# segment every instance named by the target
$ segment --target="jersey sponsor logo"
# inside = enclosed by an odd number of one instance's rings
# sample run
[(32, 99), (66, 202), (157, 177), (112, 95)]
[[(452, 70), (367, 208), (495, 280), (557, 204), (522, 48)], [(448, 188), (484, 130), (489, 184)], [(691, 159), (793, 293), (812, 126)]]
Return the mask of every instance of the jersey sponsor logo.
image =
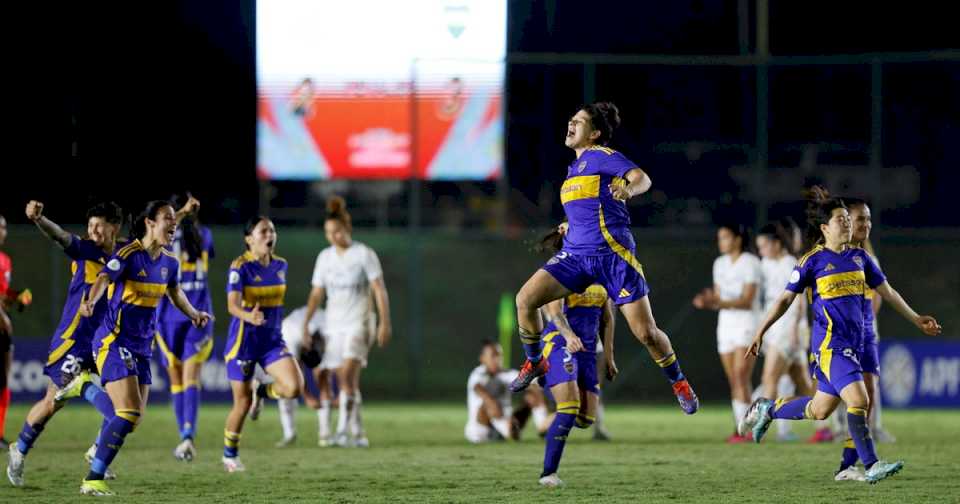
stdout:
[(791, 284), (795, 284), (799, 282), (800, 280), (800, 274), (799, 270), (795, 269), (794, 269), (791, 274), (789, 279), (789, 283)]
[(113, 271), (119, 271), (120, 267), (120, 262), (116, 259), (111, 259), (107, 264), (107, 268)]
[(863, 296), (865, 292), (865, 276), (862, 270), (832, 274), (817, 278), (816, 283), (817, 291), (822, 299), (826, 300), (846, 296)]
[(239, 282), (240, 280), (240, 276), (238, 272), (236, 271), (231, 271), (229, 274), (229, 283), (231, 284), (235, 284)]

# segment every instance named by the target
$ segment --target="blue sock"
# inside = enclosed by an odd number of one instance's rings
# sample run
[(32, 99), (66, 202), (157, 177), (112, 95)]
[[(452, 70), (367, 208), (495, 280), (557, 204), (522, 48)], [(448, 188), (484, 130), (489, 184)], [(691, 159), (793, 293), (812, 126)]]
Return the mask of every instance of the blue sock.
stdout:
[(847, 408), (848, 429), (851, 437), (855, 445), (857, 453), (865, 468), (868, 469), (878, 460), (873, 442), (870, 436), (869, 429), (867, 422), (867, 410), (863, 408)]
[(21, 431), (18, 437), (17, 444), (18, 449), (22, 454), (26, 455), (32, 447), (34, 443), (44, 429), (45, 425), (44, 423), (39, 423), (33, 426), (25, 422)]
[(859, 458), (855, 444), (851, 438), (847, 438), (844, 443), (841, 462), (839, 470), (840, 472), (850, 467), (855, 465)]
[(182, 399), (183, 403), (183, 422), (180, 428), (181, 439), (194, 439), (199, 406), (200, 392), (199, 384), (195, 383), (189, 383), (185, 386)]
[(118, 409), (115, 416), (110, 421), (105, 430), (101, 434), (101, 439), (99, 443), (86, 480), (102, 480), (107, 469), (114, 459), (122, 446), (126, 437), (132, 430), (140, 416), (139, 410), (131, 409)]
[(241, 434), (225, 430), (224, 433), (224, 457), (233, 458), (238, 456)]
[(102, 420), (101, 427), (96, 440), (96, 445), (99, 446), (103, 437), (103, 436), (107, 429), (109, 424), (113, 417), (109, 418), (105, 418)]
[(536, 363), (540, 361), (542, 352), (541, 337), (539, 333), (531, 332), (521, 327), (520, 326), (519, 331), (523, 349), (527, 359), (532, 363)]
[(82, 393), (84, 399), (94, 406), (101, 414), (106, 419), (111, 419), (114, 415), (114, 409), (113, 404), (108, 394), (99, 387), (92, 383), (88, 383), (84, 385)]
[(184, 387), (181, 385), (171, 385), (171, 400), (173, 407), (177, 424), (178, 430), (181, 434), (181, 438), (184, 430)]
[(770, 415), (774, 419), (801, 420), (807, 418), (805, 411), (808, 403), (813, 399), (807, 395), (790, 399), (783, 398), (777, 399), (774, 409)]
[(546, 444), (543, 469), (541, 477), (549, 475), (557, 472), (567, 438), (570, 431), (574, 425), (576, 418), (576, 412), (570, 413), (561, 413), (559, 409), (546, 435)]
[(671, 383), (672, 384), (685, 379), (685, 377), (682, 372), (677, 358), (675, 352), (654, 361), (660, 366), (662, 371)]

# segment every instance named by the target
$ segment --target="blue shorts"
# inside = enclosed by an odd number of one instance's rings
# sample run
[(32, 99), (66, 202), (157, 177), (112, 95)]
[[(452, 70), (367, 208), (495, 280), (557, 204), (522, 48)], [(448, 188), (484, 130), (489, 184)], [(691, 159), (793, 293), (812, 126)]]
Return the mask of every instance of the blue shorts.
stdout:
[(860, 360), (862, 371), (865, 373), (870, 373), (879, 376), (880, 374), (879, 347), (878, 341), (865, 343), (863, 351), (860, 356)]
[(847, 347), (846, 349), (828, 349), (821, 351), (817, 357), (816, 370), (817, 387), (820, 391), (840, 398), (840, 392), (847, 386), (858, 381), (863, 381), (861, 365), (856, 351)]
[(237, 341), (235, 336), (228, 339), (227, 346), (227, 353), (225, 357), (228, 379), (235, 381), (247, 381), (252, 380), (257, 363), (264, 369), (273, 363), (284, 358), (293, 358), (286, 346), (279, 329), (272, 334), (268, 336), (250, 334), (244, 335), (243, 341)]
[(544, 382), (545, 388), (549, 389), (556, 385), (573, 381), (578, 380), (578, 362), (566, 348), (566, 340), (557, 332), (551, 332), (544, 337), (543, 358), (547, 359), (550, 367), (545, 377)]
[(101, 383), (105, 384), (132, 376), (136, 376), (140, 385), (148, 385), (152, 383), (152, 376), (149, 357), (133, 353), (124, 346), (118, 337), (117, 341), (109, 337), (94, 343), (94, 350), (96, 357), (96, 365), (99, 372)]
[(587, 351), (582, 351), (572, 354), (577, 362), (578, 375), (577, 379), (578, 387), (581, 392), (591, 392), (595, 394), (600, 394), (597, 368), (596, 353)]
[[(55, 386), (61, 387), (67, 384), (76, 376), (85, 371), (97, 372), (94, 358), (89, 341), (84, 343), (74, 340), (67, 340), (73, 343), (67, 347), (59, 347), (50, 352), (43, 373), (50, 378)], [(62, 344), (67, 344), (66, 340)]]
[(642, 267), (633, 255), (633, 250), (625, 251), (626, 259), (615, 253), (595, 256), (579, 255), (564, 251), (559, 252), (542, 267), (560, 283), (572, 292), (581, 293), (594, 283), (602, 284), (611, 298), (617, 306), (641, 299), (649, 294), (650, 290), (643, 274)]
[(155, 345), (161, 351), (157, 353), (160, 362), (165, 368), (169, 368), (172, 364), (179, 364), (192, 359), (202, 363), (209, 359), (213, 348), (213, 340), (210, 330), (210, 326), (199, 328), (194, 327), (191, 321), (161, 322), (155, 337)]

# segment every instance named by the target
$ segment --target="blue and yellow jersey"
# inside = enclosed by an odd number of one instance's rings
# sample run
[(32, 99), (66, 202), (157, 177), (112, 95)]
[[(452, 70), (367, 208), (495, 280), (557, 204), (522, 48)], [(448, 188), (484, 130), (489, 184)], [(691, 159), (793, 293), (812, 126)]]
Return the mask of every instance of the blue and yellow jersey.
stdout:
[(811, 332), (811, 351), (818, 354), (826, 350), (850, 348), (858, 351), (863, 345), (865, 314), (869, 306), (865, 298), (867, 289), (874, 289), (886, 281), (880, 269), (864, 250), (856, 248), (847, 248), (838, 254), (822, 246), (818, 246), (800, 259), (790, 278), (786, 290), (802, 295), (805, 289), (810, 289), (810, 301), (814, 317), (814, 325)]
[(92, 241), (73, 235), (69, 244), (63, 251), (70, 258), (71, 278), (60, 320), (50, 344), (48, 364), (57, 361), (78, 342), (89, 347), (96, 330), (101, 323), (106, 312), (107, 304), (106, 300), (102, 300), (95, 306), (93, 315), (89, 317), (82, 317), (79, 312), (79, 306), (82, 298), (86, 295), (110, 256)]
[[(600, 337), (599, 332), (604, 306), (608, 298), (606, 290), (601, 284), (593, 284), (582, 293), (573, 293), (564, 299), (564, 314), (571, 328), (580, 339), (587, 353), (596, 353), (598, 341)], [(544, 335), (558, 330), (552, 321), (545, 326)]]
[[(209, 260), (215, 256), (212, 234), (209, 228), (201, 226), (198, 230), (200, 234), (202, 243), (202, 251), (200, 256), (192, 260), (182, 246), (182, 232), (180, 228), (177, 229), (174, 241), (170, 248), (172, 253), (180, 260), (180, 273), (179, 284), (189, 302), (198, 310), (212, 313), (212, 302), (208, 283), (209, 269)], [(173, 305), (168, 298), (163, 298), (160, 303), (159, 316), (161, 320), (176, 322), (187, 322), (191, 320)]]
[[(878, 339), (875, 327), (875, 319), (873, 307), (874, 299), (879, 295), (874, 288), (868, 288), (865, 293), (864, 322), (864, 343), (878, 344)], [(867, 254), (879, 268), (879, 264), (878, 260), (867, 252)]]
[(139, 240), (134, 241), (119, 249), (109, 260), (101, 273), (107, 275), (111, 283), (108, 292), (108, 302), (106, 314), (102, 324), (111, 331), (112, 336), (122, 341), (122, 345), (135, 354), (149, 357), (157, 322), (157, 309), (162, 298), (166, 296), (167, 290), (178, 286), (179, 260), (169, 251), (164, 248), (156, 259), (152, 259)]
[(234, 261), (229, 269), (227, 292), (241, 292), (243, 309), (250, 312), (257, 303), (264, 315), (265, 323), (259, 327), (251, 326), (235, 317), (232, 318), (229, 330), (230, 337), (236, 337), (243, 333), (272, 333), (280, 331), (282, 325), (284, 300), (286, 288), (286, 274), (288, 265), (285, 259), (274, 255), (265, 267), (248, 251)]
[(630, 216), (625, 202), (615, 200), (610, 193), (610, 185), (627, 185), (625, 175), (637, 166), (620, 153), (606, 147), (594, 146), (583, 152), (580, 157), (572, 162), (560, 192), (561, 199), (569, 224), (569, 230), (564, 238), (563, 250), (579, 255), (602, 255), (632, 250), (635, 244), (630, 228)]

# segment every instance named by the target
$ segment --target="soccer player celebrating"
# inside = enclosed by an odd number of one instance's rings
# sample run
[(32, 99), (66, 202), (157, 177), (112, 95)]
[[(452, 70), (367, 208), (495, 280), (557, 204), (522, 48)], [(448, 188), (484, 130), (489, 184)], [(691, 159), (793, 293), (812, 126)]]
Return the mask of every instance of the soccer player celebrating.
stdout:
[[(91, 353), (91, 347), (94, 334), (106, 313), (106, 301), (98, 303), (91, 317), (82, 317), (79, 307), (105, 264), (114, 251), (123, 220), (122, 210), (114, 203), (100, 203), (87, 211), (87, 238), (83, 239), (64, 230), (42, 214), (45, 206), (42, 202), (30, 200), (24, 213), (44, 235), (62, 247), (65, 254), (72, 260), (71, 267), (72, 274), (60, 322), (52, 338), (44, 372), (50, 379), (46, 395), (31, 408), (16, 442), (9, 447), (7, 475), (12, 485), (22, 487), (25, 458), (51, 418), (72, 397), (80, 395), (97, 408), (104, 417), (104, 425), (114, 417), (113, 405), (108, 395), (89, 380), (89, 371), (97, 372)], [(92, 461), (96, 450), (95, 444), (87, 453), (88, 461)]]
[(847, 406), (848, 429), (855, 447), (844, 450), (854, 450), (866, 469), (865, 480), (873, 484), (898, 472), (903, 468), (903, 461), (887, 462), (878, 459), (867, 421), (869, 401), (858, 356), (864, 337), (864, 311), (870, 309), (865, 296), (867, 288), (873, 289), (907, 319), (927, 335), (938, 335), (942, 329), (938, 322), (931, 316), (917, 314), (891, 285), (873, 260), (864, 250), (850, 246), (852, 228), (848, 211), (841, 199), (831, 198), (823, 188), (813, 187), (808, 210), (809, 231), (820, 236), (819, 244), (801, 259), (791, 275), (785, 290), (766, 316), (744, 358), (756, 356), (763, 344), (765, 334), (787, 311), (797, 295), (810, 287), (814, 317), (811, 346), (816, 359), (817, 391), (813, 397), (780, 398), (775, 401), (763, 398), (756, 400), (740, 425), (740, 433), (752, 432), (755, 442), (760, 441), (773, 419), (824, 419), (835, 410), (842, 400)]
[(479, 360), (480, 364), (470, 373), (467, 384), (467, 400), (468, 418), (464, 430), (465, 438), (471, 443), (477, 444), (506, 439), (518, 440), (521, 432), (532, 413), (535, 427), (542, 436), (548, 427), (548, 415), (544, 395), (540, 389), (529, 389), (523, 396), (524, 406), (514, 411), (508, 386), (517, 374), (516, 370), (503, 368), (502, 349), (498, 343), (490, 340), (483, 340)]
[[(625, 317), (631, 331), (666, 375), (684, 412), (691, 415), (698, 410), (698, 399), (682, 372), (668, 336), (656, 326), (648, 296), (649, 290), (641, 265), (634, 255), (635, 247), (626, 201), (647, 191), (652, 186), (649, 176), (623, 155), (605, 146), (620, 123), (619, 111), (611, 102), (597, 102), (583, 107), (569, 120), (565, 143), (577, 155), (568, 170), (560, 195), (569, 224), (569, 230), (564, 237), (563, 248), (527, 281), (516, 296), (519, 331), (527, 359), (511, 387), (515, 392), (525, 389), (533, 380), (549, 372), (550, 362), (542, 357), (540, 307), (574, 293), (583, 293), (591, 284), (600, 283)], [(565, 436), (573, 425), (577, 416), (576, 412), (558, 414), (551, 429), (555, 436)]]
[(132, 242), (116, 251), (103, 268), (79, 309), (82, 316), (93, 316), (97, 302), (107, 291), (108, 284), (112, 284), (106, 314), (94, 337), (93, 348), (101, 378), (114, 406), (115, 415), (104, 428), (88, 475), (82, 484), (80, 493), (90, 495), (114, 495), (104, 481), (104, 474), (122, 446), (125, 439), (142, 417), (147, 402), (149, 387), (152, 381), (149, 359), (152, 353), (151, 345), (156, 331), (157, 307), (164, 294), (200, 328), (212, 319), (208, 313), (195, 310), (179, 286), (179, 261), (166, 248), (172, 243), (176, 228), (176, 213), (169, 201), (157, 200), (149, 203), (134, 223), (131, 233)]
[[(319, 392), (318, 397), (314, 397), (305, 386), (303, 393), (306, 404), (318, 411), (318, 445), (326, 446), (325, 441), (330, 437), (329, 414), (330, 402), (329, 371), (320, 367), (323, 352), (324, 342), (322, 331), (324, 316), (323, 310), (318, 309), (307, 324), (312, 336), (312, 349), (304, 349), (302, 343), (302, 330), (307, 309), (305, 305), (294, 310), (283, 319), (281, 330), (283, 339), (287, 348), (298, 362), (312, 373)], [(295, 412), (299, 403), (295, 397), (291, 399), (279, 399), (277, 402), (283, 434), (283, 438), (275, 445), (278, 447), (285, 447), (293, 444), (296, 438)], [(322, 411), (322, 405), (326, 406), (326, 411)]]
[(755, 361), (739, 359), (750, 343), (752, 335), (756, 328), (756, 320), (759, 309), (759, 284), (761, 280), (760, 260), (747, 250), (748, 243), (745, 229), (739, 225), (725, 225), (720, 227), (717, 234), (720, 255), (713, 264), (713, 287), (705, 290), (693, 298), (693, 305), (699, 309), (719, 310), (717, 332), (718, 352), (730, 387), (733, 411), (733, 433), (727, 440), (728, 444), (748, 441), (737, 433), (737, 424), (749, 408), (752, 389), (751, 377)]
[[(191, 461), (197, 455), (193, 440), (195, 432), (200, 399), (200, 378), (202, 367), (211, 354), (213, 346), (213, 322), (199, 328), (169, 301), (165, 296), (160, 301), (158, 312), (159, 322), (156, 338), (159, 360), (166, 369), (170, 382), (171, 398), (180, 437), (180, 441), (173, 453), (176, 460)], [(199, 203), (187, 193), (184, 207), (188, 211), (183, 214), (170, 250), (180, 261), (180, 286), (194, 309), (209, 312), (213, 309), (207, 280), (209, 275), (209, 260), (214, 257), (213, 237), (209, 228), (200, 225), (198, 219)]]
[[(389, 342), (392, 332), (388, 295), (379, 258), (371, 248), (352, 239), (352, 221), (342, 198), (334, 196), (327, 203), (327, 213), (324, 225), (326, 239), (331, 245), (319, 253), (315, 265), (303, 330), (304, 348), (310, 348), (313, 339), (307, 323), (326, 297), (325, 333), (326, 345), (322, 367), (337, 369), (337, 382), (340, 388), (338, 422), (333, 444), (340, 446), (368, 447), (369, 443), (362, 426), (361, 413), (362, 398), (359, 387), (361, 370), (367, 365), (367, 359), (374, 333), (378, 346), (383, 347)], [(379, 322), (375, 330), (371, 327), (372, 303), (376, 308)]]
[[(262, 410), (264, 398), (291, 399), (299, 396), (303, 387), (303, 376), (284, 343), (281, 332), (286, 285), (287, 261), (274, 253), (277, 242), (277, 233), (273, 223), (267, 217), (257, 216), (247, 222), (244, 228), (244, 240), (247, 251), (232, 263), (228, 276), (228, 311), (232, 315), (225, 355), (228, 377), (231, 382), (234, 404), (226, 420), (222, 462), (227, 472), (240, 472), (246, 470), (239, 457), (239, 443), (245, 418), (249, 412), (250, 420), (256, 420)], [(273, 383), (263, 384), (253, 379), (257, 364), (274, 379)]]

